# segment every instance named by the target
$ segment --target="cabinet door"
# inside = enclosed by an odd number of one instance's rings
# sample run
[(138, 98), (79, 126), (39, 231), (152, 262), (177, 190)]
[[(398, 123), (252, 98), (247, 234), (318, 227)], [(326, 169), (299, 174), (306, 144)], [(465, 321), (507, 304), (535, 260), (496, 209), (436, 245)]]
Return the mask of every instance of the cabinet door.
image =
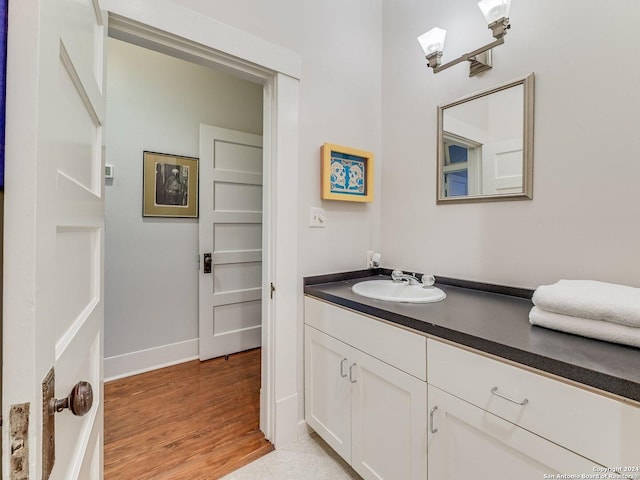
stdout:
[(426, 480), (427, 468), (427, 384), (420, 380), (387, 364), (359, 351), (354, 351), (350, 380), (352, 389), (352, 466), (364, 479), (387, 480)]
[(350, 385), (348, 375), (350, 360), (347, 354), (352, 350), (347, 345), (309, 326), (305, 326), (305, 418), (308, 424), (342, 457), (349, 463), (351, 459), (351, 412)]
[(539, 480), (543, 478), (556, 478), (557, 474), (577, 474), (579, 479), (583, 475), (595, 474), (593, 468), (599, 465), (515, 425), (430, 385), (428, 389), (430, 414), (428, 453), (428, 474), (430, 479), (447, 480), (457, 480), (463, 478), (517, 480)]

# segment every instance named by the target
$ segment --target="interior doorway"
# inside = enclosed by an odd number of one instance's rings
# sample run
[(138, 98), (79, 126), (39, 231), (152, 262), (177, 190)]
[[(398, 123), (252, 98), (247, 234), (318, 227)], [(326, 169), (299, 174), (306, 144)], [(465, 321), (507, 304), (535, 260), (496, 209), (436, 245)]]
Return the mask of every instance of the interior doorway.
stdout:
[(278, 186), (265, 191), (263, 210), (263, 300), (262, 357), (260, 412), (260, 428), (277, 448), (295, 440), (305, 428), (300, 422), (301, 390), (297, 380), (302, 348), (299, 335), (300, 279), (298, 269), (298, 153), (300, 80), (302, 73), (301, 58), (298, 54), (200, 14), (167, 3), (159, 10), (151, 6), (141, 9), (131, 2), (112, 0), (109, 4), (109, 36), (157, 51), (190, 60), (197, 64), (214, 67), (261, 85), (263, 89), (263, 157), (264, 185)]
[[(259, 260), (243, 262), (238, 256), (242, 249), (238, 246), (213, 251), (220, 267), (241, 265), (241, 271), (230, 271), (230, 277), (217, 273), (218, 290), (229, 290), (227, 283), (247, 283), (245, 264), (250, 269), (252, 293), (258, 297), (250, 299), (248, 310), (258, 316), (257, 336), (248, 348), (260, 346), (262, 258), (261, 216), (262, 187), (260, 178), (258, 198), (253, 191), (251, 207), (246, 205), (247, 196), (242, 196), (229, 208), (229, 196), (238, 196), (239, 191), (213, 196), (214, 182), (206, 176), (205, 159), (200, 160), (200, 220), (186, 217), (142, 217), (141, 193), (146, 177), (142, 169), (144, 151), (160, 152), (170, 158), (199, 157), (202, 137), (200, 124), (216, 124), (252, 132), (248, 136), (259, 141), (259, 173), (262, 178), (262, 126), (263, 86), (207, 67), (115, 39), (108, 39), (106, 163), (110, 165), (112, 178), (106, 180), (105, 327), (105, 367), (107, 380), (190, 360), (202, 356), (202, 336), (207, 334), (198, 330), (198, 282), (202, 297), (203, 258), (198, 256), (199, 235), (208, 205), (216, 203), (224, 210), (235, 210), (235, 216), (251, 216), (249, 227), (255, 227), (258, 216), (257, 246), (244, 253)], [(228, 211), (216, 212), (220, 226), (241, 227)], [(231, 183), (228, 168), (223, 174), (221, 191)], [(231, 137), (227, 143), (236, 149), (242, 142)], [(241, 177), (256, 176), (256, 172), (241, 172)], [(221, 353), (222, 355), (247, 349), (243, 347)], [(238, 212), (240, 207), (250, 208), (252, 212)], [(247, 168), (255, 170), (257, 164), (254, 160)], [(247, 185), (246, 180), (233, 185)], [(247, 317), (244, 310), (239, 317)]]
[[(261, 258), (243, 258), (248, 255), (261, 257), (262, 244), (261, 223), (262, 186), (234, 183), (229, 176), (257, 176), (254, 172), (234, 173), (231, 168), (213, 169), (224, 176), (218, 184), (216, 202), (219, 208), (214, 213), (214, 182), (209, 172), (214, 152), (222, 158), (221, 147), (233, 148), (234, 161), (241, 163), (249, 150), (254, 157), (246, 168), (262, 168), (261, 139), (259, 148), (239, 148), (239, 141), (221, 143), (212, 139), (206, 144), (218, 149), (200, 161), (200, 124), (215, 125), (242, 132), (252, 138), (261, 138), (263, 126), (263, 86), (214, 69), (115, 39), (108, 40), (106, 161), (110, 166), (113, 177), (106, 182), (105, 313), (105, 379), (112, 379), (200, 357), (199, 338), (214, 332), (205, 325), (201, 334), (198, 323), (198, 302), (213, 296), (216, 287), (215, 301), (224, 304), (234, 303), (226, 297), (239, 295), (248, 274), (252, 296), (251, 312), (261, 316)], [(200, 188), (191, 188), (189, 200), (200, 204), (199, 218), (188, 217), (186, 208), (174, 207), (158, 216), (143, 216), (142, 191), (154, 193), (154, 169), (190, 168), (186, 166), (170, 166), (174, 163), (191, 163), (191, 169), (200, 171)], [(218, 244), (214, 252), (215, 273), (203, 276), (204, 259), (197, 253), (207, 231), (214, 235), (214, 226), (202, 229), (202, 221), (210, 223), (211, 214), (217, 219), (216, 232)], [(147, 203), (157, 203), (153, 194), (144, 196), (145, 213), (149, 211)], [(252, 205), (244, 205), (249, 195), (243, 195), (238, 189), (251, 189)], [(224, 305), (216, 310), (217, 316), (229, 313)], [(248, 237), (252, 233), (248, 253), (242, 244)], [(203, 281), (212, 284), (208, 290), (202, 288)], [(199, 177), (192, 171), (190, 179)], [(252, 220), (241, 225), (240, 220)], [(251, 232), (237, 232), (242, 228)]]

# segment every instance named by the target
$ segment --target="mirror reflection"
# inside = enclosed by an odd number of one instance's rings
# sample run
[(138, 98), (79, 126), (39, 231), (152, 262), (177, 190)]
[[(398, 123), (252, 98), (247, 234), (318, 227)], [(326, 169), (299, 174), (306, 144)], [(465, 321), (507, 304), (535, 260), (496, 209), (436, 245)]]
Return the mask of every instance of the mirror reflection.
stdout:
[(533, 75), (465, 98), (438, 108), (438, 203), (505, 200), (514, 199), (530, 199), (532, 194)]

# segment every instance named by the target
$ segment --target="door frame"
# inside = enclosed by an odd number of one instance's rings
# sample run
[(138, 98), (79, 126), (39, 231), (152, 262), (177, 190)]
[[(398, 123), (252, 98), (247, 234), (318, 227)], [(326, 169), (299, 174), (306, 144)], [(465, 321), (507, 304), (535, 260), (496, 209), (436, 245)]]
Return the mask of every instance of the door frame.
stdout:
[[(265, 183), (271, 186), (265, 206), (265, 279), (263, 298), (269, 299), (269, 285), (272, 281), (277, 286), (277, 301), (264, 301), (261, 406), (261, 429), (277, 449), (297, 438), (299, 416), (298, 411), (297, 358), (299, 353), (297, 311), (299, 285), (297, 231), (297, 182), (287, 181), (297, 177), (299, 84), (301, 65), (299, 55), (170, 2), (159, 0), (104, 0), (102, 5), (109, 13), (110, 35), (145, 47), (161, 51), (204, 65), (212, 66), (264, 85), (264, 139)], [(19, 93), (7, 106), (7, 118), (13, 118), (6, 131), (7, 159), (14, 166), (9, 179), (14, 196), (5, 205), (5, 225), (23, 225), (31, 219), (38, 186), (32, 163), (20, 161), (37, 157), (34, 127), (37, 123), (38, 79), (37, 65), (39, 36), (32, 20), (38, 15), (39, 2), (15, 2), (10, 12), (10, 31), (16, 41), (8, 49), (12, 86), (20, 85)], [(3, 304), (5, 329), (10, 326), (12, 342), (3, 341), (3, 357), (23, 360), (3, 365), (3, 386), (20, 385), (20, 378), (33, 367), (34, 334), (30, 327), (35, 313), (26, 286), (33, 284), (33, 275), (38, 266), (9, 250), (2, 270), (11, 272), (11, 295)], [(30, 394), (37, 389), (31, 384), (19, 389), (2, 389), (2, 413), (7, 414), (12, 404), (34, 401), (34, 409), (39, 407)], [(19, 239), (18, 229), (5, 234), (6, 247), (20, 245), (20, 253), (32, 250), (39, 239), (33, 229)], [(33, 421), (29, 429), (31, 458), (38, 462), (40, 436)], [(2, 469), (5, 474), (9, 471), (8, 439), (9, 433), (8, 422), (3, 423)]]
[[(297, 378), (298, 342), (297, 304), (298, 300), (297, 231), (297, 183), (289, 180), (297, 177), (299, 80), (301, 76), (301, 61), (298, 55), (254, 36), (172, 3), (163, 4), (161, 8), (153, 1), (106, 0), (105, 5), (108, 15), (108, 36), (201, 65), (225, 71), (237, 77), (263, 85), (263, 167), (265, 192), (263, 198), (263, 284), (262, 373), (260, 403), (260, 428), (277, 449), (298, 438), (299, 407)], [(278, 293), (270, 299), (272, 282)]]

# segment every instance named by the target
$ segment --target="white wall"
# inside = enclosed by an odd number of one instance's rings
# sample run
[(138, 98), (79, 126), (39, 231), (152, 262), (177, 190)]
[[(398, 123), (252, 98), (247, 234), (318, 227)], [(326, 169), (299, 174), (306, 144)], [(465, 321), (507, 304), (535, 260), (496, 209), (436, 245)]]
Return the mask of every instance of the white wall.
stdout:
[[(416, 37), (436, 25), (448, 30), (443, 63), (489, 42), (492, 37), (474, 0), (427, 2), (420, 0), (385, 0), (383, 15), (383, 171), (382, 246), (385, 265), (467, 279), (533, 288), (563, 278), (587, 278), (640, 286), (640, 203), (638, 196), (640, 181), (640, 162), (633, 142), (640, 124), (640, 64), (632, 60), (640, 53), (635, 37), (640, 17), (639, 1), (616, 2), (616, 8), (604, 9), (594, 0), (566, 0), (513, 1), (511, 15), (511, 27), (503, 45), (494, 49), (494, 69), (471, 79), (464, 63), (435, 75), (427, 67)], [(436, 206), (436, 106), (525, 75), (535, 72), (534, 197), (531, 201)]]
[[(381, 162), (381, 82), (382, 0), (327, 0), (314, 2), (294, 0), (238, 0), (233, 2), (204, 0), (175, 0), (175, 2), (300, 54), (303, 66), (300, 103), (299, 174), (299, 246), (300, 276), (364, 268), (367, 249), (379, 249), (381, 208), (379, 173), (377, 183), (376, 201), (372, 204), (357, 204), (350, 202), (324, 201), (320, 200), (320, 146), (326, 142), (339, 144), (373, 152)], [(327, 229), (312, 229), (308, 227), (310, 206), (320, 206), (326, 209)]]
[[(144, 150), (198, 157), (199, 125), (203, 123), (258, 134), (262, 134), (262, 86), (116, 40), (108, 39), (106, 162), (115, 165), (115, 180), (106, 186), (105, 334), (105, 357), (124, 355), (147, 349), (191, 341), (190, 346), (198, 337), (198, 219), (142, 218), (142, 158)], [(127, 363), (119, 362), (118, 369), (126, 369)], [(163, 361), (160, 355), (154, 361)]]

